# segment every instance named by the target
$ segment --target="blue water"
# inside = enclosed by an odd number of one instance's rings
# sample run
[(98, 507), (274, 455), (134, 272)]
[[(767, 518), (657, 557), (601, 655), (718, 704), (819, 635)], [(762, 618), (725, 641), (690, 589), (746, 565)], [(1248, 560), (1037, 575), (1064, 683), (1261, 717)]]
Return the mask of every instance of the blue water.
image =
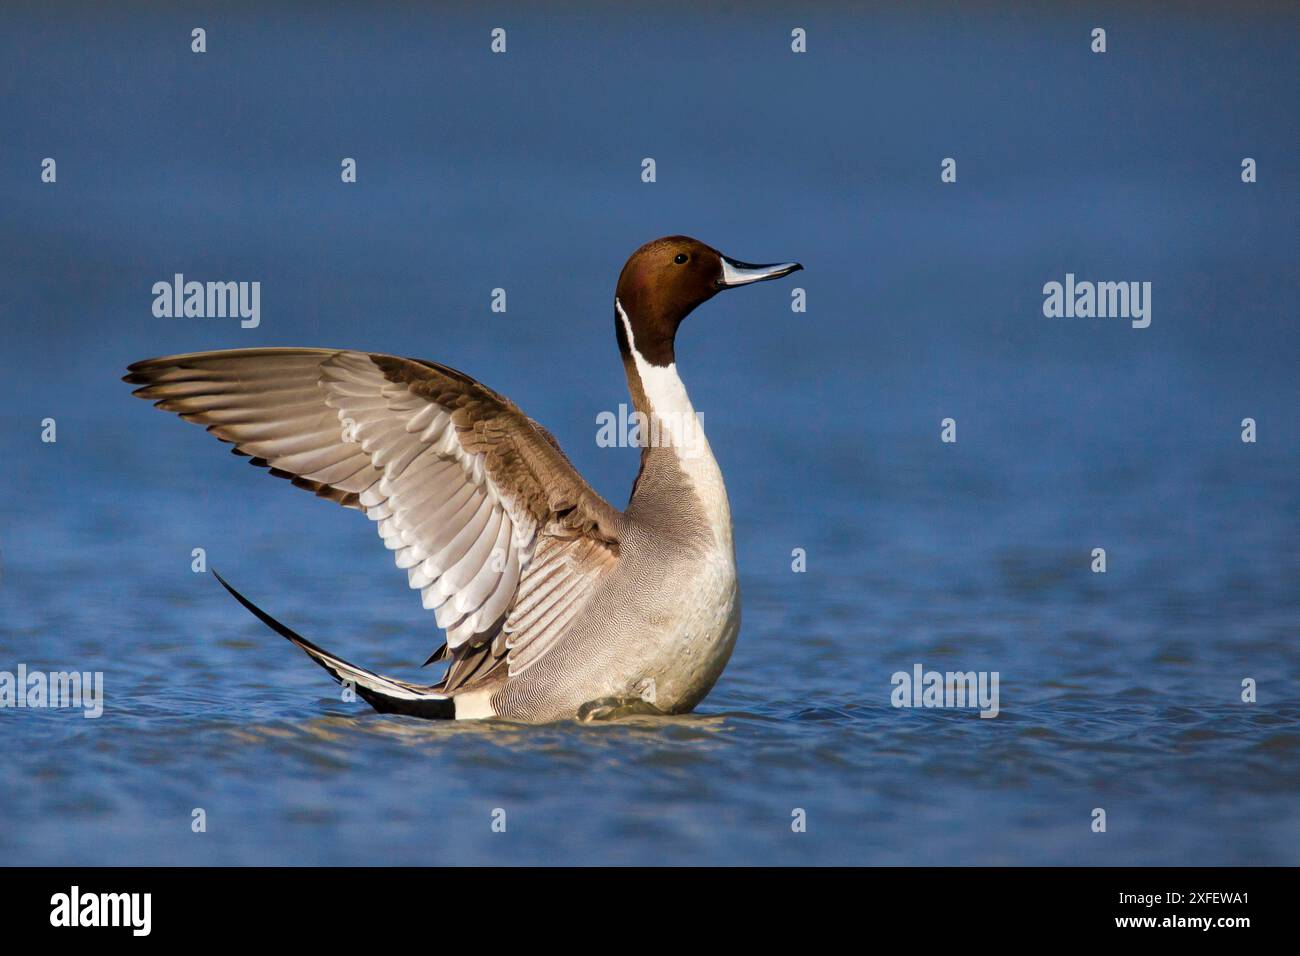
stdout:
[[(0, 391), (0, 669), (103, 671), (106, 711), (0, 709), (0, 861), (7, 863), (797, 863), (1300, 864), (1300, 604), (1297, 271), (1297, 15), (1289, 9), (1042, 13), (987, 5), (793, 13), (783, 5), (714, 15), (658, 3), (638, 9), (344, 11), (6, 5), (0, 16)], [(744, 604), (741, 639), (720, 684), (691, 717), (544, 726), (427, 724), (344, 703), (323, 673), (190, 568), (192, 548), (290, 626), (363, 665), (414, 678), (438, 635), (368, 522), (252, 470), (199, 430), (133, 399), (118, 378), (131, 360), (174, 352), (274, 344), (352, 346), (440, 360), (482, 378), (548, 426), (596, 488), (621, 506), (636, 470), (636, 452), (595, 446), (596, 415), (627, 400), (612, 333), (612, 287), (625, 256), (649, 237), (688, 232), (745, 261), (802, 260), (795, 279), (719, 296), (686, 323), (678, 362), (729, 483)], [(1152, 324), (1042, 317), (1042, 285), (1069, 272), (1083, 279), (1151, 281)], [(999, 672), (1001, 714), (892, 708), (891, 674), (914, 666)], [(151, 287), (173, 275), (262, 282), (262, 321), (153, 318)], [(1108, 27), (1109, 53), (1088, 52), (1093, 21)], [(508, 27), (508, 53), (488, 53), (488, 30)], [(809, 53), (788, 52), (793, 25), (808, 29)], [(359, 183), (339, 183), (341, 157), (358, 159)], [(208, 28), (208, 53), (188, 52), (194, 25)], [(957, 158), (958, 183), (939, 183), (939, 161)], [(57, 158), (58, 184), (39, 182), (43, 157)], [(791, 286), (807, 289), (807, 313), (789, 311)], [(1259, 182), (1239, 181), (1243, 156), (1258, 160)], [(508, 289), (508, 313), (488, 310), (496, 286)], [(957, 420), (957, 443), (938, 440), (944, 417)], [(1089, 571), (1094, 547), (1107, 549), (1107, 573)], [(1257, 420), (1258, 442), (1240, 441), (1242, 418)], [(656, 158), (658, 182), (639, 181), (645, 156)], [(42, 419), (57, 420), (57, 443), (41, 442)]]

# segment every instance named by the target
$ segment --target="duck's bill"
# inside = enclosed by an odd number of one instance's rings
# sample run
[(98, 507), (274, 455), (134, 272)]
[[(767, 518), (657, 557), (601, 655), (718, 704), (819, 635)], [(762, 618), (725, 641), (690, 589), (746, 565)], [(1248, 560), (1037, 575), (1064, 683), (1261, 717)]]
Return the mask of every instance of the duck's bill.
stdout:
[(801, 263), (793, 262), (757, 265), (737, 261), (722, 255), (722, 275), (719, 281), (722, 287), (730, 288), (778, 278), (785, 276), (802, 269)]

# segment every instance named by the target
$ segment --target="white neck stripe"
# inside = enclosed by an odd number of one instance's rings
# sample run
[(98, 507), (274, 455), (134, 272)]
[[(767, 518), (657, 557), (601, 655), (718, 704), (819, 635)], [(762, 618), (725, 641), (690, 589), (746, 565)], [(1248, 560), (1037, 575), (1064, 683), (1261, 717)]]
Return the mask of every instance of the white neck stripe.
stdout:
[(677, 373), (675, 361), (667, 366), (657, 366), (648, 362), (637, 349), (629, 317), (616, 297), (616, 309), (622, 322), (636, 369), (649, 407), (651, 417), (649, 438), (654, 444), (677, 449), (680, 457), (695, 457), (708, 448), (702, 427), (702, 416), (696, 413), (684, 386)]

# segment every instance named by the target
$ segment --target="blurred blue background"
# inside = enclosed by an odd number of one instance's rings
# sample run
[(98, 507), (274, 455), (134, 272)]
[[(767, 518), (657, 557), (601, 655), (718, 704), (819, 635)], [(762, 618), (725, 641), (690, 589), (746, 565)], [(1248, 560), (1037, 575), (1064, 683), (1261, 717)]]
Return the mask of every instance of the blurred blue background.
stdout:
[[(786, 5), (463, 6), (71, 5), (6, 4), (0, 15), (0, 456), (0, 668), (104, 670), (106, 714), (0, 709), (0, 859), (13, 863), (867, 863), (1298, 864), (1300, 745), (1297, 367), (1297, 11), (1290, 5), (1024, 7), (918, 4), (798, 11)], [(173, 352), (267, 345), (347, 346), (439, 360), (481, 378), (547, 425), (595, 487), (621, 507), (636, 469), (636, 452), (595, 446), (596, 415), (628, 400), (613, 338), (612, 292), (624, 258), (646, 239), (689, 233), (744, 261), (802, 260), (807, 313), (791, 313), (789, 281), (718, 297), (686, 322), (678, 362), (729, 483), (744, 598), (742, 637), (719, 686), (690, 719), (541, 727), (435, 725), (370, 713), (189, 566), (194, 547), (258, 603), (328, 648), (385, 672), (414, 676), (438, 635), (367, 522), (248, 468), (202, 432), (133, 399), (119, 378), (130, 361)], [(914, 665), (1001, 673), (1001, 716), (890, 708), (890, 674)], [(1042, 317), (1042, 286), (1069, 271), (1081, 279), (1151, 281), (1153, 323)], [(261, 321), (154, 318), (151, 286), (178, 271), (193, 279), (261, 281)], [(357, 158), (358, 183), (340, 183), (341, 158)], [(489, 30), (507, 29), (507, 54), (489, 52)], [(1092, 548), (1108, 549), (1108, 573), (1089, 572)], [(492, 288), (508, 289), (508, 313), (489, 311)], [(939, 442), (943, 417), (957, 419), (958, 443)], [(1094, 26), (1108, 30), (1108, 53), (1089, 51)], [(1090, 832), (1092, 808), (1108, 810), (1108, 833)], [(1241, 183), (1241, 158), (1257, 160), (1259, 182)], [(1259, 682), (1258, 703), (1240, 702), (1242, 678)], [(42, 158), (57, 159), (58, 183), (40, 182)], [(957, 159), (958, 182), (940, 183), (942, 158)], [(792, 28), (807, 29), (807, 54), (790, 52)], [(57, 419), (58, 443), (40, 442), (42, 419)], [(207, 29), (207, 53), (189, 51), (194, 26)], [(1258, 421), (1258, 443), (1240, 441), (1242, 418)], [(642, 158), (656, 159), (657, 183), (640, 182)], [(807, 833), (790, 832), (794, 807), (808, 811)], [(791, 573), (792, 549), (807, 550), (807, 573)], [(207, 810), (207, 833), (190, 832), (194, 807)], [(507, 834), (489, 830), (496, 807), (508, 811)]]

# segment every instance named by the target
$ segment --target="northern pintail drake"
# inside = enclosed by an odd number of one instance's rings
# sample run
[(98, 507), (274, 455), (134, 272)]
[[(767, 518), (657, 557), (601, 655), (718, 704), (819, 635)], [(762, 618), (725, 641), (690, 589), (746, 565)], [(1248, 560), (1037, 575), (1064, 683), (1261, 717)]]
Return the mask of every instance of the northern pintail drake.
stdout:
[(730, 512), (723, 479), (675, 365), (675, 336), (684, 317), (722, 290), (786, 276), (802, 267), (795, 262), (757, 266), (736, 261), (689, 237), (672, 236), (645, 244), (630, 257), (619, 276), (614, 303), (615, 329), (633, 403), (640, 414), (641, 463), (626, 510), (620, 511), (601, 498), (577, 472), (549, 432), (503, 396), (465, 374), (439, 363), (350, 350), (295, 348), (228, 350), (156, 358), (132, 364), (124, 380), (140, 387), (133, 393), (200, 425), (273, 474), (368, 517), (447, 637), (428, 662), (449, 662), (443, 680), (426, 686), (373, 673), (327, 652), (265, 613), (222, 580), (238, 601), (378, 710), (434, 718), (499, 718), (529, 722), (606, 717), (638, 712), (683, 713), (692, 710), (713, 687), (731, 654), (739, 628), (740, 606)]

